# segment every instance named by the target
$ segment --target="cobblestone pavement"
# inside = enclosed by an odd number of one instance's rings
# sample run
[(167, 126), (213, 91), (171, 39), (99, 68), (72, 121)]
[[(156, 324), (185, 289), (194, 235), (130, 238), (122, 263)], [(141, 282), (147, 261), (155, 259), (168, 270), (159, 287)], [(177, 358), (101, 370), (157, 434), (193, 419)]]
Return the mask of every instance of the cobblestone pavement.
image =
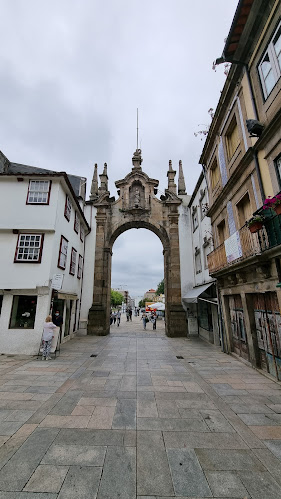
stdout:
[(222, 498), (281, 499), (281, 386), (235, 359), (220, 352), (217, 348), (195, 339), (171, 339), (164, 336), (163, 322), (158, 321), (156, 333), (149, 322), (146, 332), (142, 330), (142, 321), (134, 317), (131, 323), (124, 322), (124, 315), (119, 329), (113, 324), (109, 337), (79, 337), (63, 345), (60, 356), (55, 360), (47, 362), (28, 357), (1, 355), (0, 360), (0, 499), (117, 499)]

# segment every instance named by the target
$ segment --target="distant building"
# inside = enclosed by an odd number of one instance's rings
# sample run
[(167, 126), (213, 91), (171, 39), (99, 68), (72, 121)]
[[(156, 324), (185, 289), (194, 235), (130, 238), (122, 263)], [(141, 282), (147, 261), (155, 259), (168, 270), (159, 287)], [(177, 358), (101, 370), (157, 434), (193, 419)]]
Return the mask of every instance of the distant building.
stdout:
[(149, 289), (144, 295), (143, 299), (146, 301), (153, 301), (155, 299), (156, 295), (156, 290), (154, 289)]

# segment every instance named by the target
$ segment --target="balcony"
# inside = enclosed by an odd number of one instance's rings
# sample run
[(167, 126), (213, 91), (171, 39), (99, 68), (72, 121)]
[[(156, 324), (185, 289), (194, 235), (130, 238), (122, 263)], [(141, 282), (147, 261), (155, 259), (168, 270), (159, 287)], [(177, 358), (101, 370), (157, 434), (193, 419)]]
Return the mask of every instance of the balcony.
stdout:
[(221, 270), (246, 259), (253, 256), (261, 254), (264, 252), (281, 244), (281, 216), (276, 214), (273, 210), (269, 209), (264, 211), (258, 210), (266, 217), (263, 228), (256, 233), (252, 234), (248, 228), (249, 227), (244, 226), (218, 247), (207, 256), (209, 272), (212, 275)]

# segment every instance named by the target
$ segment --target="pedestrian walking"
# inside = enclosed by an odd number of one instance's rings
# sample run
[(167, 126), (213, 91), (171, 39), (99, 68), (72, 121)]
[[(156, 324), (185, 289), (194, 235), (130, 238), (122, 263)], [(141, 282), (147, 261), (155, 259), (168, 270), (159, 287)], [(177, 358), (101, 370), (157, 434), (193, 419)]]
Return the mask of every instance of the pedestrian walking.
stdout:
[(132, 320), (132, 310), (130, 307), (129, 312), (129, 318), (131, 322)]
[(52, 316), (48, 315), (45, 320), (45, 322), (43, 326), (43, 337), (42, 335), (43, 345), (42, 360), (51, 360), (51, 358), (50, 353), (52, 340), (54, 336), (53, 334), (54, 330), (57, 326), (52, 321)]
[(148, 320), (147, 316), (145, 312), (143, 312), (141, 318), (141, 319), (143, 322), (143, 329), (146, 330), (146, 325), (148, 321)]
[(113, 314), (113, 321), (115, 325), (117, 317), (117, 316), (116, 312), (114, 313)]
[(153, 325), (153, 330), (156, 330), (156, 323), (157, 317), (155, 312), (151, 317), (151, 321)]
[(130, 318), (129, 312), (129, 310), (127, 307), (126, 312), (126, 317), (128, 323)]
[(113, 314), (111, 311), (110, 316), (110, 325), (112, 325), (113, 321)]
[(120, 310), (119, 310), (116, 315), (117, 319), (117, 326), (119, 327), (120, 326), (121, 314)]
[(55, 313), (54, 315), (53, 313), (53, 320), (52, 320), (55, 325), (60, 328), (60, 341), (61, 343), (62, 333), (63, 318), (62, 316), (59, 311), (60, 310), (56, 310)]

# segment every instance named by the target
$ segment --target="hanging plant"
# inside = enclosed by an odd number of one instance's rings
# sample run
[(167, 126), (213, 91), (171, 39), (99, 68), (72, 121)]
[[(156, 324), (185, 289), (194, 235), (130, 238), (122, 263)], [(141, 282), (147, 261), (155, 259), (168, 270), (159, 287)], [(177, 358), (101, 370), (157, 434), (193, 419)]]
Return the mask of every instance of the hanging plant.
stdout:
[(275, 196), (271, 198), (271, 197), (266, 198), (263, 205), (263, 209), (268, 209), (270, 208), (274, 210), (278, 215), (281, 214), (281, 193), (280, 193)]
[(265, 218), (263, 216), (259, 215), (256, 215), (246, 222), (246, 225), (249, 229), (251, 233), (255, 233), (263, 227)]

